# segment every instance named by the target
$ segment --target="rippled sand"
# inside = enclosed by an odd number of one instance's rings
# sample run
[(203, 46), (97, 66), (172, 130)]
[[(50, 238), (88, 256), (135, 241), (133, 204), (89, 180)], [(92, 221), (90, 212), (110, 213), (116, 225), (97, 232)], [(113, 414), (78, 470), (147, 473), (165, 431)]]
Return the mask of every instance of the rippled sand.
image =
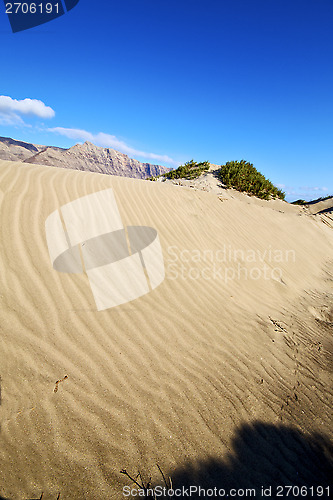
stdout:
[[(321, 217), (304, 213), (301, 208), (281, 202), (254, 202), (245, 196), (221, 199), (214, 194), (159, 183), (4, 161), (0, 161), (1, 254), (0, 325), (1, 424), (0, 443), (0, 496), (13, 500), (39, 499), (43, 491), (43, 500), (60, 499), (122, 499), (122, 487), (131, 483), (119, 470), (125, 469), (134, 476), (140, 470), (144, 478), (162, 481), (156, 463), (172, 480), (175, 487), (194, 482), (222, 487), (236, 484), (246, 487), (274, 484), (327, 483), (330, 464), (329, 440), (332, 436), (332, 262), (333, 232)], [(58, 273), (51, 266), (45, 235), (45, 220), (51, 212), (79, 197), (112, 187), (124, 225), (151, 226), (158, 231), (164, 257), (166, 277), (163, 283), (148, 294), (124, 305), (98, 312), (85, 274)]]

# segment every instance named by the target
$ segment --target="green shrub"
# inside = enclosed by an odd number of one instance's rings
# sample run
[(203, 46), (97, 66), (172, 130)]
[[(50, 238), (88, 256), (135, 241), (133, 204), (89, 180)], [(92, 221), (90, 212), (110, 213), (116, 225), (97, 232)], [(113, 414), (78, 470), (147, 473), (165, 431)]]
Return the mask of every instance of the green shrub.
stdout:
[(268, 199), (277, 197), (284, 200), (285, 196), (284, 192), (276, 187), (258, 171), (256, 169), (251, 163), (242, 160), (240, 161), (235, 161), (227, 162), (224, 166), (223, 164), (218, 172), (218, 176), (227, 187), (231, 187), (243, 192), (257, 196), (259, 198), (268, 200)]
[(181, 179), (179, 178), (188, 179), (194, 179), (199, 177), (203, 173), (209, 170), (210, 166), (209, 162), (203, 162), (197, 163), (192, 159), (191, 161), (187, 162), (183, 165), (179, 166), (178, 168), (164, 174), (162, 175), (166, 178), (171, 179)]
[(298, 200), (292, 202), (291, 204), (298, 205), (304, 205), (308, 203), (306, 201), (302, 199), (298, 199)]

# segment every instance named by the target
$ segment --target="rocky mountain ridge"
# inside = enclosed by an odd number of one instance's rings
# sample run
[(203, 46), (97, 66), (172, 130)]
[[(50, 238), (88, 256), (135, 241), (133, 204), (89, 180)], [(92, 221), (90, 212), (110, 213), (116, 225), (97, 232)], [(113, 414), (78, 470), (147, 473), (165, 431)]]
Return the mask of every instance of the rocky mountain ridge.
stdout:
[(120, 152), (110, 148), (105, 148), (96, 146), (88, 141), (83, 144), (78, 144), (68, 149), (50, 146), (45, 146), (28, 143), (4, 137), (0, 137), (0, 159), (15, 161), (19, 160), (28, 163), (38, 164), (70, 169), (95, 172), (105, 174), (144, 179), (152, 176), (156, 176), (169, 171), (170, 168), (158, 165), (154, 165), (149, 163), (142, 163)]

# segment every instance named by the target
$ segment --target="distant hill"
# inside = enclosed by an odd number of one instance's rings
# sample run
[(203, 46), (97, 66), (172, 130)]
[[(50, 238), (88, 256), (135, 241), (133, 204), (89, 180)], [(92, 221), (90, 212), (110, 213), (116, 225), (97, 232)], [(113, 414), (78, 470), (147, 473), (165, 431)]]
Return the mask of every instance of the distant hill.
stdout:
[(4, 137), (0, 137), (0, 159), (15, 161), (19, 160), (28, 163), (44, 165), (78, 170), (95, 172), (105, 174), (144, 179), (153, 176), (158, 176), (171, 170), (167, 167), (146, 163), (142, 163), (120, 152), (110, 148), (104, 148), (96, 146), (88, 141), (83, 144), (78, 144), (68, 149), (50, 146), (45, 146), (27, 143), (9, 138)]

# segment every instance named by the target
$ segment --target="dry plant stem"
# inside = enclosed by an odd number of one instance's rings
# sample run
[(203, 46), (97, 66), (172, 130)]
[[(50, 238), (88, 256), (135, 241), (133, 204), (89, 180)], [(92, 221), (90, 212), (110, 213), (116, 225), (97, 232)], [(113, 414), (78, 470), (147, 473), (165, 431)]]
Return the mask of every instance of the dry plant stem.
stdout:
[(54, 392), (55, 394), (58, 390), (58, 385), (62, 382), (68, 378), (68, 375), (65, 375), (63, 379), (57, 380), (55, 384)]
[[(126, 476), (144, 492), (146, 497), (150, 496), (150, 492), (149, 491), (152, 487), (151, 476), (149, 480), (145, 485), (142, 476), (140, 472), (139, 471), (136, 477), (136, 478), (131, 477), (129, 473), (128, 473), (126, 469), (121, 469), (120, 473), (125, 475)], [(166, 488), (168, 489), (172, 489), (172, 482), (170, 476), (169, 479), (169, 483), (167, 480), (162, 470), (159, 465), (160, 464), (156, 464), (160, 472), (164, 482)], [(138, 477), (141, 481), (141, 485), (137, 480)], [(154, 495), (154, 499), (156, 500), (156, 495)], [(169, 494), (166, 498), (170, 498)]]

